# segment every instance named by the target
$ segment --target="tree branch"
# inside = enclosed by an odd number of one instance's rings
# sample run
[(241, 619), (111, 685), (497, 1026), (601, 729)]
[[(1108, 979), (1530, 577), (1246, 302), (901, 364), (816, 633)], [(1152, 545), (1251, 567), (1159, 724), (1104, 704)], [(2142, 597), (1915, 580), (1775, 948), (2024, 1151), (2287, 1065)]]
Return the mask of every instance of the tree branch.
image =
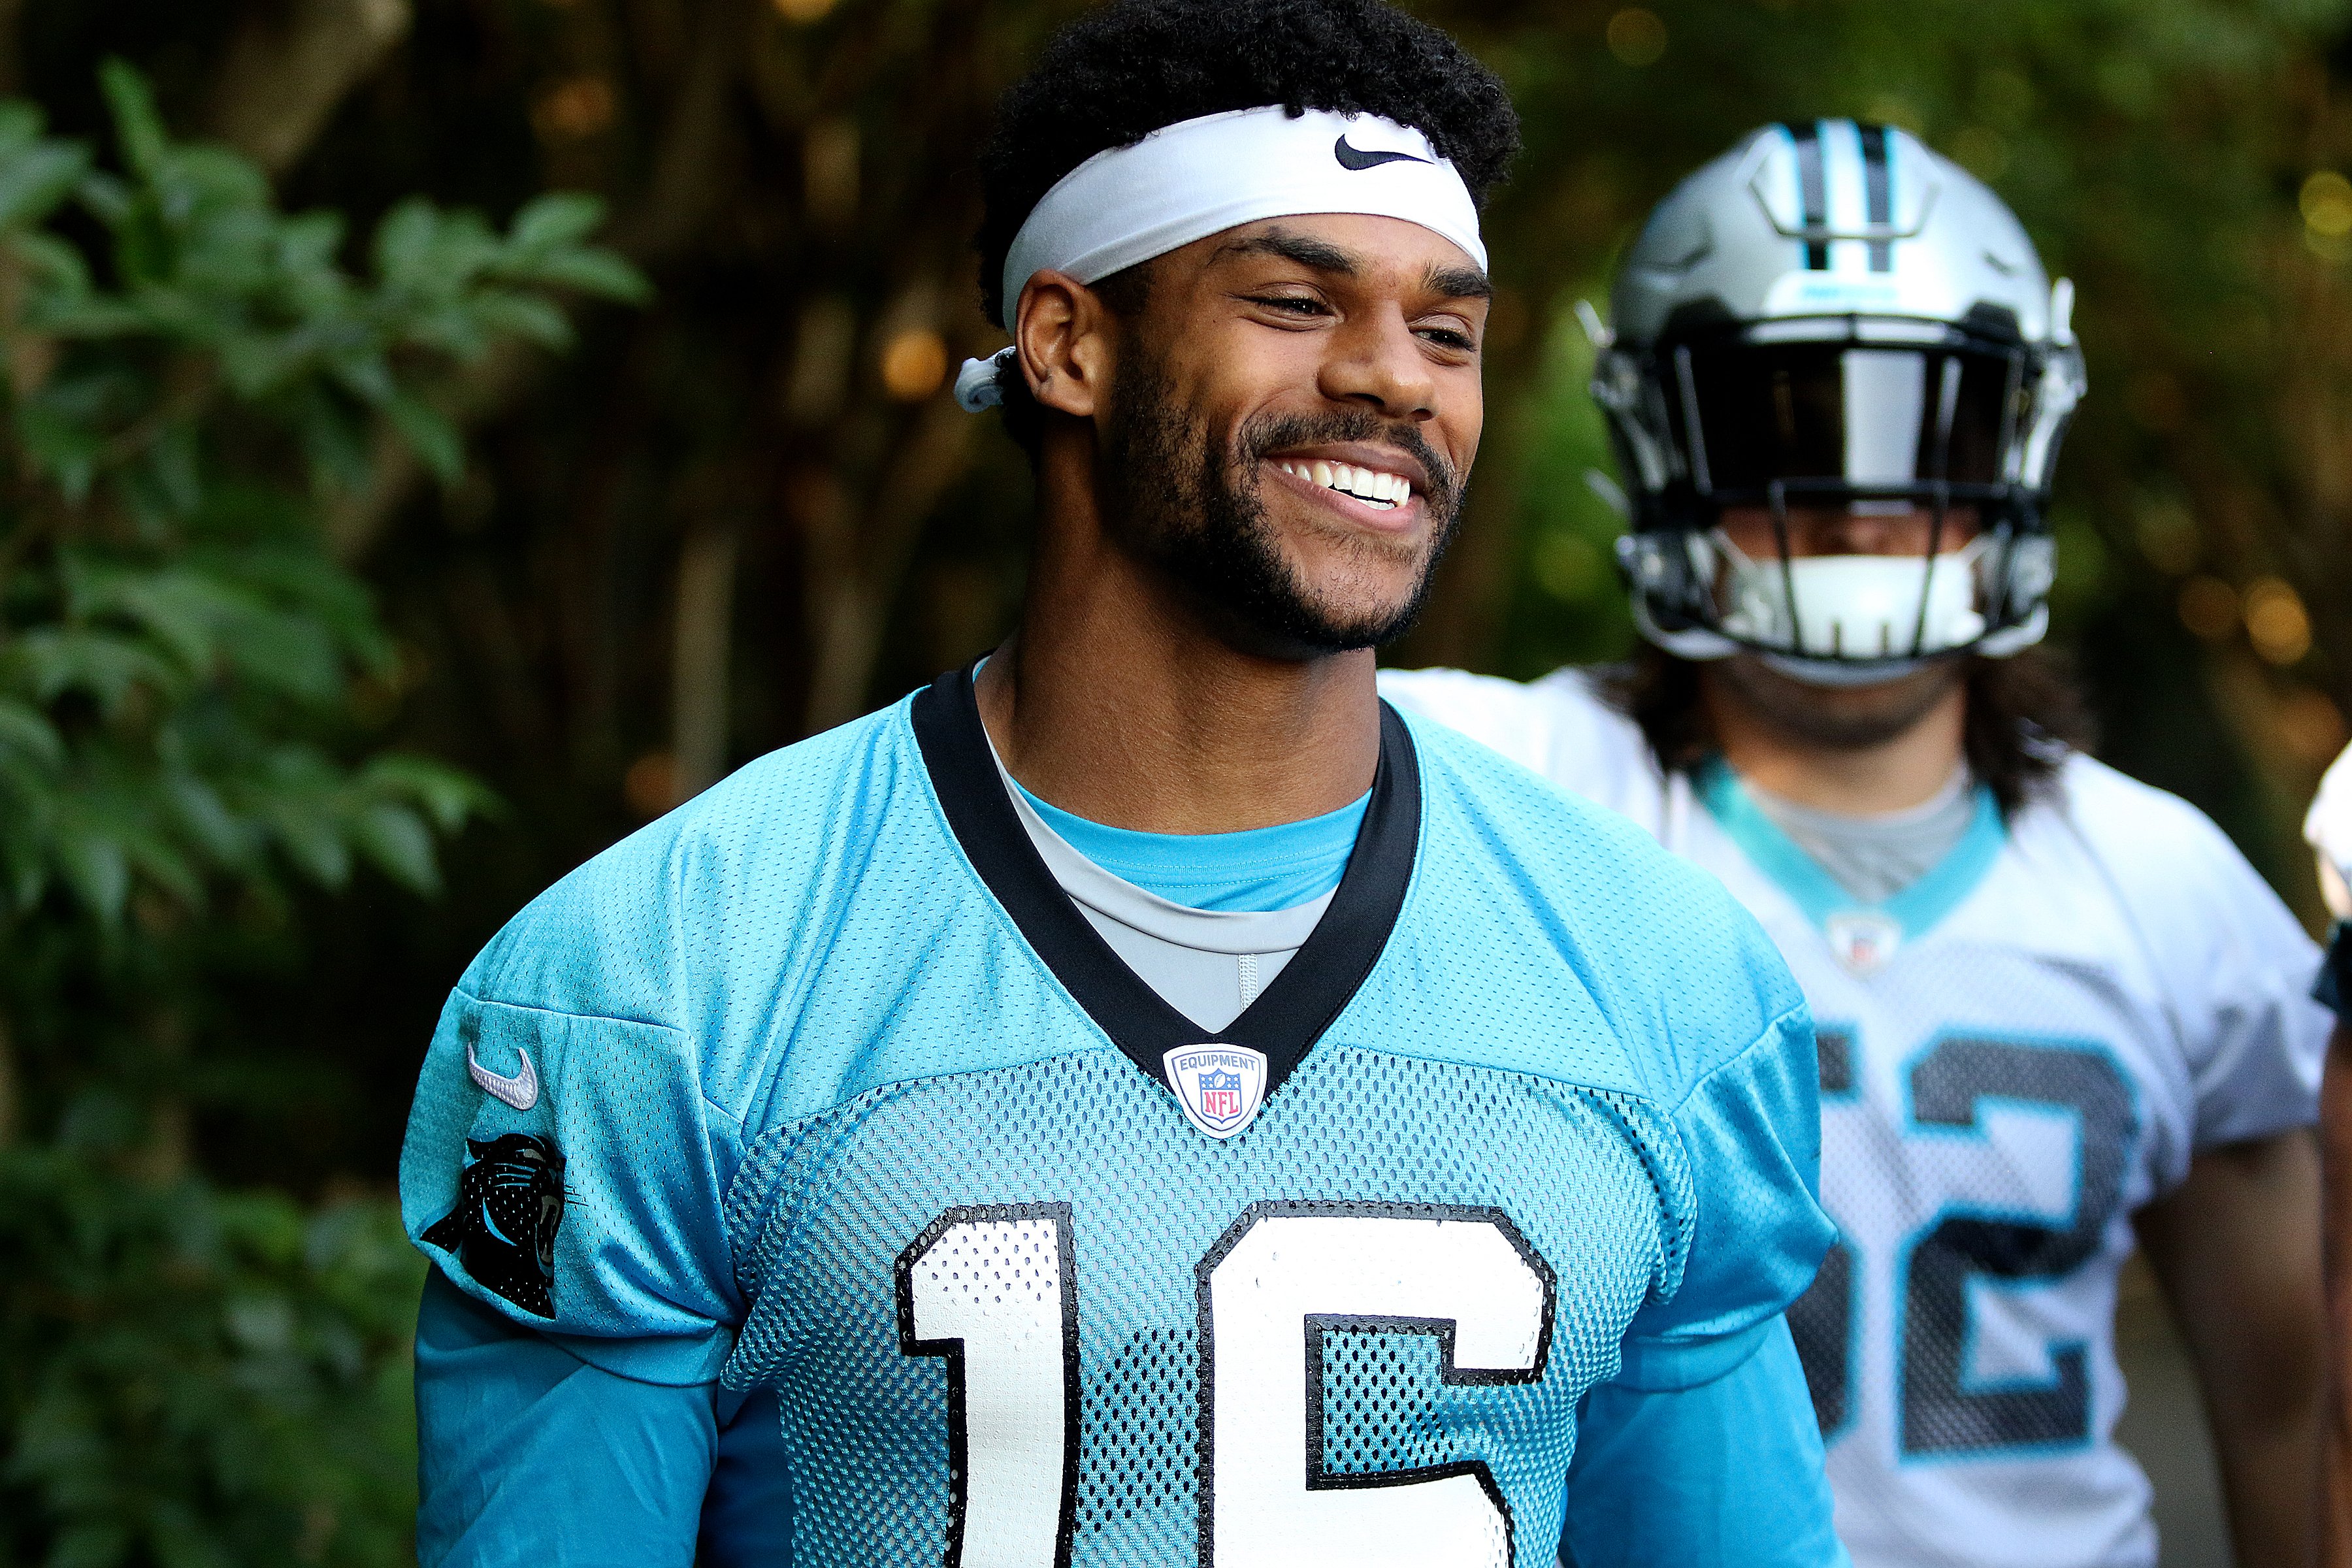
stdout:
[(273, 16), (249, 7), (228, 49), (215, 92), (211, 120), (213, 133), (257, 163), (275, 178), (292, 166), (307, 150), (342, 99), (408, 31), (412, 18), (410, 0), (295, 0), (285, 15)]

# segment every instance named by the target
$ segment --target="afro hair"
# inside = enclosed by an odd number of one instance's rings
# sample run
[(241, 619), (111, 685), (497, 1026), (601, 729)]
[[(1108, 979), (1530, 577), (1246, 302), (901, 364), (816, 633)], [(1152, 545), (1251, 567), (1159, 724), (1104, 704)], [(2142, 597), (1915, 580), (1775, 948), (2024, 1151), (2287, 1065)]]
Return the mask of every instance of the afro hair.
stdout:
[(1064, 175), (1097, 153), (1135, 142), (1155, 130), (1213, 113), (1267, 106), (1379, 115), (1420, 131), (1456, 169), (1481, 205), (1519, 147), (1517, 120), (1500, 80), (1444, 33), (1376, 0), (1116, 0), (1068, 25), (1049, 42), (1032, 70), (1002, 97), (995, 130), (981, 161), (985, 213), (978, 237), (983, 310), (990, 321), (1004, 322), (1002, 274), (1012, 241), (1034, 206)]

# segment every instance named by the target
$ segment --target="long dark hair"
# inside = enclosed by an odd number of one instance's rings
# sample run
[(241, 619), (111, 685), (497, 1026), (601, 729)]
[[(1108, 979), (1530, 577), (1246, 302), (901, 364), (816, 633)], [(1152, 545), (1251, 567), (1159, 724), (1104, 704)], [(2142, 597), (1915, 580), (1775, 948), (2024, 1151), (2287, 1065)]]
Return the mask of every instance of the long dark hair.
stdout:
[[(1968, 657), (1964, 752), (1972, 774), (1990, 787), (2006, 817), (2050, 788), (2070, 751), (2091, 749), (2095, 726), (2068, 662), (2053, 649), (2035, 647), (2004, 659)], [(1644, 643), (1631, 662), (1610, 670), (1601, 688), (1612, 703), (1638, 723), (1663, 769), (1670, 773), (1691, 769), (1717, 747), (1700, 689), (1699, 666)]]

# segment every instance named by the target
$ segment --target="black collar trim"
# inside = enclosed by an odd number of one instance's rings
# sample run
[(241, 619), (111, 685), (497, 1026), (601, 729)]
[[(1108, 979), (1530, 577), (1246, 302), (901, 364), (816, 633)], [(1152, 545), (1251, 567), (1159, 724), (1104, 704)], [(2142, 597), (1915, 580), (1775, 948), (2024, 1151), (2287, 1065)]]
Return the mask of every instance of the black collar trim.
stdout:
[(1036, 952), (1120, 1050), (1154, 1081), (1161, 1081), (1163, 1055), (1171, 1048), (1212, 1042), (1249, 1046), (1265, 1054), (1270, 1097), (1360, 988), (1381, 953), (1401, 910), (1413, 870), (1422, 818), (1417, 755), (1405, 724), (1384, 701), (1381, 710), (1381, 754), (1365, 817), (1342, 880), (1308, 940), (1264, 992), (1223, 1031), (1211, 1034), (1174, 1009), (1129, 968), (1078, 911), (1035, 851), (1005, 792), (977, 708), (971, 668), (945, 674), (913, 700), (911, 720), (927, 770), (960, 847)]

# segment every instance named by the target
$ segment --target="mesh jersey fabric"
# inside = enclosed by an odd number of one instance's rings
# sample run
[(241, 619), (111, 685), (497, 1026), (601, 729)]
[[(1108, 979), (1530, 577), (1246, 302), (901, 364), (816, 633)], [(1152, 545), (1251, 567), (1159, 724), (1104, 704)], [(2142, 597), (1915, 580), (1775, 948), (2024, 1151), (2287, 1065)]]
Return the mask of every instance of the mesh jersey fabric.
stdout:
[[(1884, 905), (1857, 910), (1797, 873), (1738, 800), (1682, 774), (1663, 777), (1637, 729), (1572, 669), (1525, 686), (1447, 670), (1383, 675), (1391, 700), (1450, 722), (1562, 784), (1625, 813), (1673, 849), (1719, 876), (1780, 946), (1819, 1020), (1825, 1205), (1842, 1230), (1816, 1286), (1790, 1314), (1828, 1446), (1839, 1532), (1859, 1564), (2146, 1567), (2157, 1559), (2147, 1479), (2111, 1436), (2126, 1395), (2113, 1345), (2117, 1272), (2135, 1245), (2128, 1215), (2180, 1182), (2197, 1151), (2311, 1122), (2327, 1017), (2304, 997), (2315, 950), (2282, 904), (2212, 825), (2188, 805), (2078, 755), (2066, 760), (2055, 797), (2028, 805), (2006, 827), (1989, 813), (1925, 882)], [(1838, 928), (1845, 915), (1874, 921), (1887, 950), (1860, 973)]]
[[(1634, 1393), (1727, 1381), (1766, 1349), (1832, 1237), (1813, 1194), (1817, 1112), (1810, 1026), (1796, 987), (1754, 921), (1638, 833), (1435, 726), (1397, 724), (1382, 768), (1408, 769), (1416, 798), (1402, 895), (1369, 963), (1247, 1131), (1222, 1143), (1202, 1137), (1050, 963), (974, 860), (1011, 851), (958, 837), (944, 782), (928, 769), (915, 710), (951, 685), (754, 763), (562, 880), (517, 918), (470, 967), (445, 1009), (421, 1080), (402, 1163), (411, 1235), (460, 1292), (590, 1366), (639, 1384), (775, 1394), (791, 1472), (793, 1561), (808, 1564), (939, 1563), (952, 1531), (1012, 1526), (955, 1504), (1011, 1464), (1045, 1463), (1028, 1445), (958, 1423), (974, 1387), (973, 1340), (951, 1356), (926, 1337), (924, 1313), (975, 1310), (946, 1261), (1001, 1245), (1016, 1298), (1054, 1290), (1066, 1304), (1068, 1562), (1249, 1561), (1296, 1521), (1251, 1500), (1269, 1484), (1336, 1529), (1398, 1505), (1408, 1510), (1362, 1561), (1419, 1561), (1416, 1486), (1475, 1485), (1501, 1522), (1485, 1544), (1462, 1537), (1452, 1560), (1548, 1563), (1579, 1505), (1566, 1487), (1579, 1406), (1593, 1387)], [(549, 1265), (541, 1312), (501, 1274), (507, 1254), (446, 1242), (450, 1216), (471, 1211), (470, 1173), (512, 1139), (538, 1139), (561, 1174), (561, 1222), (542, 1235)], [(1339, 1268), (1309, 1352), (1304, 1318), (1255, 1318), (1251, 1289), (1328, 1249)], [(1267, 1415), (1297, 1379), (1213, 1376), (1255, 1353), (1322, 1367), (1304, 1408)], [(1523, 1287), (1524, 1317), (1492, 1322), (1504, 1292), (1455, 1301), (1461, 1278)], [(1811, 1479), (1801, 1453), (1766, 1479), (1803, 1511)], [(1310, 984), (1322, 930), (1257, 1005)], [(956, 789), (990, 791), (1019, 835), (984, 753)], [(1827, 1531), (1776, 1562), (1834, 1561)], [(1449, 1508), (1474, 1521), (1484, 1505), (1451, 1486)], [(1250, 1465), (1253, 1453), (1297, 1451), (1304, 1461)]]

